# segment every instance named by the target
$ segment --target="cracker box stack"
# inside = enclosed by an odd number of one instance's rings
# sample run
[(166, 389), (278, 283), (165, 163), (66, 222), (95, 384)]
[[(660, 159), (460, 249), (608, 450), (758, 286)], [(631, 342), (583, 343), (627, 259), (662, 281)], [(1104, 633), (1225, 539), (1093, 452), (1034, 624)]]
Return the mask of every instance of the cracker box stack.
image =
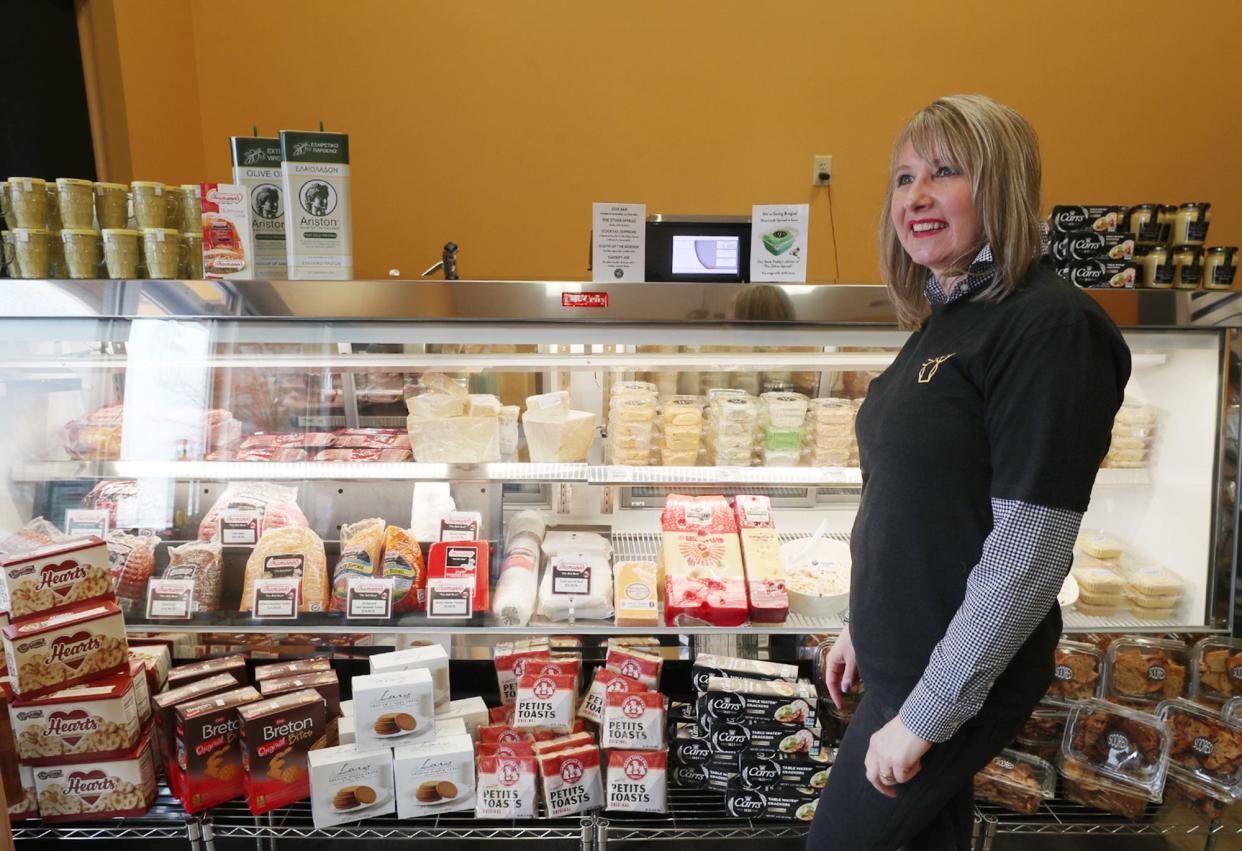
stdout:
[(0, 685), (7, 695), (25, 793), (12, 818), (39, 818), (54, 823), (139, 815), (148, 810), (156, 795), (156, 758), (152, 735), (146, 666), (130, 662), (121, 608), (116, 603), (106, 543), (92, 535), (6, 555), (0, 561), (0, 605), (9, 620), (2, 633), (9, 678)]

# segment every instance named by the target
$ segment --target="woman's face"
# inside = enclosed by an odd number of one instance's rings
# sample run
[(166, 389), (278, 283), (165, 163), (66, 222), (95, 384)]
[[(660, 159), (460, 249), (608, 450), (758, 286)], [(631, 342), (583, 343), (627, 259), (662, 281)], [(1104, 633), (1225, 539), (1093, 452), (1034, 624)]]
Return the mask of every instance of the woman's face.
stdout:
[(938, 276), (971, 259), (983, 242), (983, 228), (974, 206), (970, 179), (951, 165), (938, 161), (926, 161), (918, 154), (908, 141), (902, 150), (892, 177), (894, 184), (890, 215), (902, 246), (914, 262), (929, 269)]

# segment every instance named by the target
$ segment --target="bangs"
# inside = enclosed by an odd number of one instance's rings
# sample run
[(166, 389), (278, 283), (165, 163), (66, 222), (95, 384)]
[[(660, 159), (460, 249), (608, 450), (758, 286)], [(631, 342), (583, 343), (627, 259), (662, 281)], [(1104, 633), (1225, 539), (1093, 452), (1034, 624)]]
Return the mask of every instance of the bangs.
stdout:
[(936, 109), (934, 105), (916, 114), (894, 148), (893, 161), (894, 168), (901, 150), (908, 141), (917, 155), (928, 162), (939, 162), (944, 165), (948, 165), (970, 176), (974, 185), (977, 172), (976, 165), (967, 137), (966, 128), (955, 125), (953, 116), (945, 110)]

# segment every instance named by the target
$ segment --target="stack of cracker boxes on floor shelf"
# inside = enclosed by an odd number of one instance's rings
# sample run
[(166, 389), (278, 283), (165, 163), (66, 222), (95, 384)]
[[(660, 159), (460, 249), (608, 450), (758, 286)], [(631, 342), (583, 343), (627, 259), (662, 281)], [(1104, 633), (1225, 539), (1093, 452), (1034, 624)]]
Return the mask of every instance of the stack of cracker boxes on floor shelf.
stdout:
[(828, 777), (830, 757), (822, 742), (816, 716), (816, 692), (811, 683), (799, 680), (797, 666), (705, 654), (699, 655), (692, 668), (692, 685), (698, 696), (693, 703), (672, 705), (669, 753), (673, 785), (724, 792), (727, 809), (736, 817), (811, 820)]
[(550, 642), (543, 638), (496, 645), (495, 658), (502, 705), (489, 711), (491, 723), (479, 729), (477, 816), (481, 818), (534, 818), (538, 812), (554, 818), (601, 809), (635, 812), (666, 813), (666, 699), (658, 689), (663, 657), (642, 647), (651, 639), (610, 639), (604, 667), (597, 669), (585, 694), (579, 698), (582, 663), (578, 653), (555, 653)]
[(429, 644), (371, 656), (371, 674), (352, 678), (353, 697), (341, 726), (341, 745), (313, 752), (309, 757), (312, 813), (315, 826), (321, 828), (394, 812), (401, 819), (474, 808), (474, 731), (486, 721), (486, 707), (479, 697), (450, 701), (448, 655), (439, 644)]
[(149, 684), (144, 665), (129, 658), (122, 612), (116, 603), (106, 544), (97, 537), (84, 537), (0, 557), (0, 609), (6, 613), (3, 640), (8, 677), (0, 681), (11, 721), (24, 793), (22, 799), (9, 806), (13, 820), (41, 816), (46, 823), (140, 815), (149, 809), (156, 795), (155, 759), (150, 734)]

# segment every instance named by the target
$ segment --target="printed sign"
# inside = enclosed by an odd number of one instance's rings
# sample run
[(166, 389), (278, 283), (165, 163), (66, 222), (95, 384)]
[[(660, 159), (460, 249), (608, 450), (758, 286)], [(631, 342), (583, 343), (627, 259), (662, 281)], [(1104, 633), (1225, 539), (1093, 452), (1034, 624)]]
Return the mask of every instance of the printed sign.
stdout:
[(395, 579), (391, 577), (380, 579), (357, 577), (348, 582), (346, 616), (351, 619), (364, 618), (372, 619), (377, 618), (386, 619), (391, 617), (393, 600)]
[(592, 255), (592, 280), (598, 282), (643, 282), (645, 275), (646, 205), (640, 204), (593, 203)]
[(222, 544), (229, 545), (245, 545), (252, 546), (256, 545), (260, 536), (262, 516), (262, 512), (250, 510), (226, 510), (219, 515), (219, 538)]
[(750, 282), (806, 282), (809, 204), (791, 205), (754, 205), (752, 209), (752, 232), (750, 262)]
[(149, 582), (146, 609), (147, 620), (185, 620), (190, 619), (193, 607), (193, 600), (195, 583), (193, 579), (154, 579)]
[(440, 578), (429, 578), (427, 589), (427, 613), (429, 618), (469, 618), (473, 616), (473, 588), (458, 581)]
[(252, 611), (256, 618), (271, 619), (297, 619), (301, 583), (300, 579), (279, 579), (258, 579), (254, 585), (254, 596)]
[(72, 538), (94, 535), (100, 538), (106, 538), (109, 528), (109, 512), (104, 509), (70, 509), (65, 512), (65, 533)]

